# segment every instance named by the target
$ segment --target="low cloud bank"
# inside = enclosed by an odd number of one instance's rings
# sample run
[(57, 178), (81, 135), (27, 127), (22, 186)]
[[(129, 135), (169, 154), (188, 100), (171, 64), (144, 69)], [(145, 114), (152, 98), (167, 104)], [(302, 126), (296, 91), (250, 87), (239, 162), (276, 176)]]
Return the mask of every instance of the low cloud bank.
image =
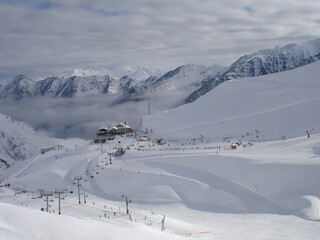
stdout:
[[(98, 128), (105, 125), (110, 127), (119, 122), (127, 121), (131, 127), (136, 128), (138, 127), (141, 117), (148, 114), (148, 110), (147, 95), (139, 101), (133, 101), (115, 105), (116, 97), (100, 95), (96, 96), (73, 98), (55, 98), (41, 97), (24, 99), (20, 102), (0, 103), (0, 112), (10, 116), (19, 121), (27, 123), (37, 131), (44, 132), (51, 137), (64, 138), (70, 138), (75, 137), (85, 139), (91, 139), (95, 134)], [(163, 93), (150, 96), (151, 110), (153, 112), (161, 110), (169, 109), (181, 104), (183, 96), (178, 93)]]

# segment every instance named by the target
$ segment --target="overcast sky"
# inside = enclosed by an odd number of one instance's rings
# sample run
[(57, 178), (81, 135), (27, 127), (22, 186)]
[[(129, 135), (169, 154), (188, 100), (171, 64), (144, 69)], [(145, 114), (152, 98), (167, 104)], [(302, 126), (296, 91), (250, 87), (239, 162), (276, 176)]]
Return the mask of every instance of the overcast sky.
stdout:
[(19, 74), (24, 74), (30, 77), (42, 77), (52, 75), (71, 75), (74, 68), (86, 68), (98, 69), (104, 67), (115, 67), (127, 65), (158, 68), (164, 71), (172, 69), (183, 64), (195, 64), (228, 66), (242, 55), (262, 49), (285, 45), (293, 42), (300, 43), (307, 40), (320, 38), (320, 0), (159, 0), (54, 0), (50, 1), (28, 0), (0, 0), (0, 80), (11, 78)]

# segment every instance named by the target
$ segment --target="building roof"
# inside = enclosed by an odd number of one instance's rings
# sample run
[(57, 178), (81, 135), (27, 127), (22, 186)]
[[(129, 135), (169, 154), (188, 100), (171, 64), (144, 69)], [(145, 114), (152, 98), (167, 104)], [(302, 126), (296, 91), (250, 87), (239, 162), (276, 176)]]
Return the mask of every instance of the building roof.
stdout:
[(117, 127), (113, 127), (109, 129), (109, 132), (116, 131), (118, 131), (118, 128)]
[(100, 130), (104, 130), (108, 131), (108, 127), (104, 126), (103, 126), (99, 128), (99, 132)]
[(116, 125), (117, 128), (124, 128), (131, 129), (131, 127), (122, 123), (118, 123), (120, 124)]

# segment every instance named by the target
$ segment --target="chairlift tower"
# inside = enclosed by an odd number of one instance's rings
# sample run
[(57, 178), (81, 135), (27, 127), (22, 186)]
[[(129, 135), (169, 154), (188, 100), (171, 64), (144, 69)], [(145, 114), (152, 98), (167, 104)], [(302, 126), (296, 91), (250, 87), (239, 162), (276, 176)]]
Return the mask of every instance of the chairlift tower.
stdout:
[(150, 98), (148, 98), (148, 115), (151, 115), (151, 111), (150, 102)]
[(165, 214), (161, 222), (162, 226), (161, 231), (164, 231), (165, 227), (164, 225), (165, 223)]
[(59, 215), (61, 215), (61, 194), (63, 194), (65, 192), (64, 189), (55, 189), (55, 190), (54, 194), (58, 194), (59, 201), (58, 205), (59, 211)]
[(124, 194), (122, 194), (121, 197), (124, 198), (125, 198), (126, 202), (126, 213), (129, 214), (128, 204), (132, 202), (131, 200), (128, 200), (128, 196)]
[(81, 183), (80, 185), (80, 180), (82, 180), (82, 176), (76, 176), (72, 179), (77, 181), (78, 191), (78, 196), (79, 204), (81, 204), (80, 195), (80, 189)]
[(39, 189), (37, 190), (41, 193), (40, 194), (41, 199), (43, 197), (44, 189)]
[(85, 205), (86, 203), (86, 197), (87, 197), (89, 196), (85, 193), (80, 193), (83, 194), (84, 200)]
[(41, 195), (46, 196), (45, 202), (46, 200), (47, 203), (47, 208), (46, 209), (48, 213), (49, 211), (49, 196), (53, 196), (53, 191), (43, 191), (43, 194)]

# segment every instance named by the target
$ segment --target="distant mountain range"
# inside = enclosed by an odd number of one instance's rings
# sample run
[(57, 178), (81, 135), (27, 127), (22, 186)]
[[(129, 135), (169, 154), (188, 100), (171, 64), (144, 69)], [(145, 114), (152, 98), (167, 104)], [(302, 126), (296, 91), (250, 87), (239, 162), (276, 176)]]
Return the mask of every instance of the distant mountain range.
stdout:
[(290, 44), (280, 48), (278, 47), (272, 49), (262, 50), (249, 55), (242, 56), (235, 62), (223, 73), (209, 79), (197, 90), (192, 93), (186, 100), (187, 103), (192, 102), (212, 89), (221, 83), (228, 80), (258, 76), (290, 70), (320, 60), (320, 39), (315, 40), (306, 42), (300, 45), (296, 44)]
[[(6, 85), (0, 86), (0, 99), (9, 99), (20, 100), (24, 98), (43, 96), (58, 98), (62, 97), (67, 98), (86, 96), (93, 96), (101, 94), (118, 96), (117, 103), (122, 103), (128, 101), (135, 101), (160, 92), (181, 93), (184, 99), (182, 102), (187, 103), (192, 102), (223, 82), (234, 79), (258, 76), (290, 70), (320, 60), (320, 39), (299, 44), (291, 44), (278, 48), (263, 50), (247, 55), (241, 57), (229, 67), (185, 65), (179, 67), (160, 76), (152, 76), (153, 73), (142, 68), (134, 69), (129, 67), (122, 69), (112, 76), (108, 75), (91, 75), (98, 73), (104, 73), (103, 71), (97, 72), (90, 70), (76, 69), (74, 72), (75, 76), (69, 77), (50, 77), (37, 81), (31, 79), (23, 75), (18, 76)], [(120, 75), (128, 73), (123, 77)]]
[(124, 66), (122, 67), (118, 67), (113, 69), (105, 68), (101, 68), (96, 70), (94, 69), (82, 69), (80, 68), (74, 69), (73, 75), (75, 76), (79, 76), (83, 77), (88, 76), (102, 76), (107, 75), (113, 78), (120, 78), (124, 76), (125, 76), (139, 80), (143, 80), (149, 78), (147, 77), (154, 76), (158, 77), (162, 76), (162, 71), (158, 69), (141, 67)]

